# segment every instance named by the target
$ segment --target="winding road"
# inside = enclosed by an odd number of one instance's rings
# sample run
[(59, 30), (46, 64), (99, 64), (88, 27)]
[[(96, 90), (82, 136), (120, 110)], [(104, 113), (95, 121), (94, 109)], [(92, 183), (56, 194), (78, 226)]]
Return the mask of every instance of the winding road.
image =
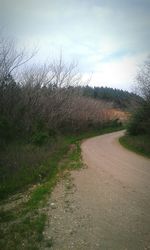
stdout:
[[(54, 212), (55, 220), (51, 219), (47, 228), (47, 234), (52, 234), (54, 241), (54, 245), (52, 249), (60, 250), (68, 250), (72, 249), (77, 250), (146, 250), (150, 249), (150, 160), (129, 151), (121, 146), (118, 141), (118, 138), (123, 135), (124, 131), (119, 131), (85, 140), (81, 145), (83, 160), (88, 167), (79, 171), (72, 171), (73, 184), (74, 184), (73, 192), (67, 193), (60, 183), (54, 192), (52, 199), (57, 205), (56, 209), (50, 212), (52, 218)], [(65, 208), (66, 204), (68, 204), (68, 209)], [(55, 230), (50, 230), (53, 226)]]

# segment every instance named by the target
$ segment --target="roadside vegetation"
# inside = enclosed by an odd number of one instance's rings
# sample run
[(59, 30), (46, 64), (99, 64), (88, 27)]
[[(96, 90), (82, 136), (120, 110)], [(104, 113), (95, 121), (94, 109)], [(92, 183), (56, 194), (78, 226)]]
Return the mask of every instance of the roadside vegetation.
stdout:
[(126, 135), (122, 137), (121, 136), (120, 140), (119, 140), (122, 145), (128, 149), (134, 151), (134, 152), (150, 158), (150, 137), (147, 137), (147, 135), (140, 135), (136, 136), (130, 135)]
[[(22, 249), (40, 249), (43, 247), (52, 247), (52, 240), (44, 241), (44, 237), (43, 232), (46, 220), (46, 202), (54, 186), (59, 179), (68, 175), (68, 171), (76, 169), (79, 169), (83, 166), (81, 157), (80, 144), (81, 140), (87, 138), (106, 133), (113, 132), (119, 130), (123, 128), (122, 126), (117, 126), (114, 124), (113, 126), (89, 131), (76, 135), (72, 135), (61, 138), (61, 144), (59, 143), (57, 149), (55, 147), (55, 151), (49, 155), (44, 168), (44, 161), (43, 164), (44, 170), (46, 170), (45, 175), (36, 185), (31, 185), (29, 189), (23, 192), (19, 192), (14, 195), (9, 197), (9, 199), (2, 200), (0, 206), (0, 224), (1, 222), (0, 231), (0, 248), (8, 250), (11, 249), (17, 250)], [(25, 174), (29, 177), (31, 172), (28, 170)], [(10, 185), (6, 182), (6, 187)], [(12, 183), (12, 189), (15, 188)], [(5, 191), (8, 191), (7, 187)], [(42, 149), (43, 146), (39, 147)], [(38, 167), (37, 172), (39, 173)]]
[(82, 78), (78, 71), (75, 63), (65, 64), (61, 55), (59, 59), (43, 65), (30, 64), (35, 52), (30, 55), (24, 50), (17, 50), (15, 42), (7, 38), (1, 36), (0, 43), (0, 173), (0, 199), (4, 198), (17, 191), (22, 189), (31, 184), (44, 181), (56, 171), (53, 163), (57, 157), (61, 159), (62, 155), (66, 152), (69, 144), (69, 139), (72, 135), (76, 135), (101, 129), (105, 127), (112, 127), (121, 125), (119, 120), (110, 103), (103, 101), (93, 99), (83, 95), (82, 91), (77, 87), (82, 83)]
[(138, 93), (140, 94), (143, 99), (142, 100), (136, 108), (132, 114), (129, 122), (127, 128), (127, 132), (125, 136), (121, 138), (120, 139), (121, 144), (125, 146), (127, 148), (134, 151), (135, 152), (145, 156), (150, 157), (150, 60), (148, 57), (148, 59), (145, 63), (141, 68), (137, 75), (136, 80), (136, 85)]
[(57, 60), (41, 65), (31, 64), (34, 53), (28, 55), (27, 51), (23, 50), (17, 51), (15, 42), (1, 35), (0, 44), (0, 224), (0, 249), (37, 249), (41, 249), (42, 243), (50, 247), (51, 241), (43, 243), (43, 231), (46, 219), (45, 204), (54, 186), (61, 176), (64, 176), (69, 170), (81, 168), (82, 165), (80, 147), (80, 143), (82, 139), (97, 135), (122, 129), (122, 123), (113, 108), (112, 103), (104, 100), (98, 100), (84, 95), (82, 90), (79, 86), (82, 82), (82, 76), (78, 73), (76, 63), (71, 63), (68, 65), (64, 62), (62, 56)]

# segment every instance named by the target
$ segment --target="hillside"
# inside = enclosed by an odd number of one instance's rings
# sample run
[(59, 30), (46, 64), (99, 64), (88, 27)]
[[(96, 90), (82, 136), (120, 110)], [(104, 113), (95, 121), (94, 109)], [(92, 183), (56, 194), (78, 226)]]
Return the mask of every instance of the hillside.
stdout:
[(139, 96), (133, 93), (130, 93), (130, 92), (118, 89), (114, 89), (109, 87), (93, 87), (86, 85), (88, 86), (80, 87), (83, 95), (84, 96), (90, 97), (96, 99), (104, 100), (113, 104), (113, 107), (128, 110), (132, 110), (130, 109), (136, 106), (141, 102), (142, 98)]

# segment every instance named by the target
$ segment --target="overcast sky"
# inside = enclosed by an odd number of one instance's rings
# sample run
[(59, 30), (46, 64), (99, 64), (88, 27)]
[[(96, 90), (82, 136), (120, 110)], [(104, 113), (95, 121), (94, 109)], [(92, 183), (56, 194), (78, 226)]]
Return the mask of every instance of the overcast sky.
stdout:
[(131, 90), (133, 82), (133, 78), (136, 74), (137, 66), (144, 61), (149, 54), (150, 50), (150, 0), (60, 0), (0, 0), (0, 24), (5, 25), (10, 33), (18, 39), (20, 45), (25, 45), (30, 49), (36, 45), (39, 49), (38, 60), (43, 61), (47, 58), (58, 56), (61, 49), (66, 60), (70, 61), (74, 59), (78, 61), (80, 70), (85, 79), (92, 72), (92, 77), (91, 84), (99, 86), (107, 86)]

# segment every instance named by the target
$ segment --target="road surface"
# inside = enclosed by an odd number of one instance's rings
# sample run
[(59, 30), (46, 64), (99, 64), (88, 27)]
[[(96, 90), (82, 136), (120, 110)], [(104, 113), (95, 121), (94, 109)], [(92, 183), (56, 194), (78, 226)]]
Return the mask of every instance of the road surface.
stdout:
[[(150, 249), (150, 160), (127, 150), (119, 144), (118, 139), (123, 133), (122, 131), (96, 137), (86, 140), (82, 144), (82, 152), (83, 160), (88, 167), (79, 171), (72, 171), (71, 177), (63, 181), (55, 189), (49, 204), (56, 203), (56, 209), (49, 209), (49, 221), (45, 233), (46, 237), (51, 237), (53, 244), (51, 249), (58, 250), (68, 250), (72, 249), (77, 250), (146, 250)], [(72, 183), (72, 188), (67, 187), (68, 183)]]

